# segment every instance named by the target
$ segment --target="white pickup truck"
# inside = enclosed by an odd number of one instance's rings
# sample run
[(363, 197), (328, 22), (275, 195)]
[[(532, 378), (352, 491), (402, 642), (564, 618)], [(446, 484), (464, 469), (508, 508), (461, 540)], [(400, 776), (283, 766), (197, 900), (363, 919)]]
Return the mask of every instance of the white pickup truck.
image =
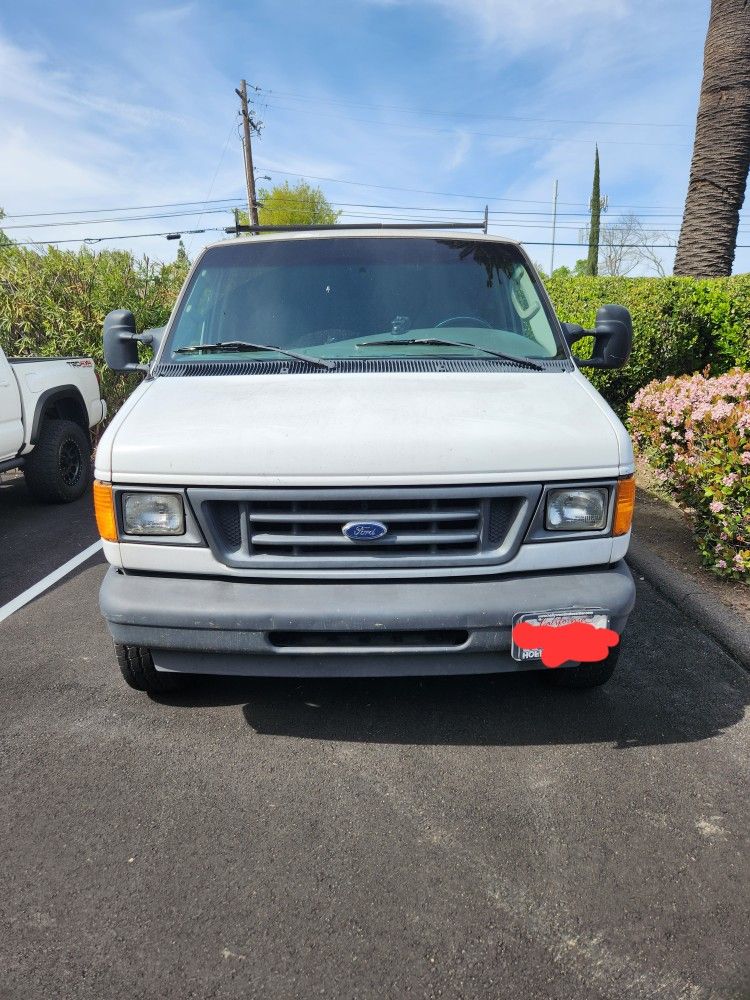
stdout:
[[(531, 262), (519, 244), (484, 234), (353, 228), (256, 234), (210, 246), (197, 258), (164, 331), (137, 334), (132, 313), (117, 310), (105, 319), (104, 344), (107, 363), (117, 371), (145, 370), (145, 378), (109, 425), (95, 454), (95, 508), (109, 568), (99, 599), (127, 684), (150, 693), (173, 689), (186, 674), (311, 676), (470, 673), (542, 669), (557, 683), (578, 688), (604, 683), (612, 673), (635, 595), (626, 562), (634, 497), (632, 446), (625, 428), (578, 367), (619, 367), (627, 361), (632, 339), (630, 316), (620, 305), (600, 308), (594, 332), (559, 322)], [(594, 338), (593, 355), (584, 362), (572, 355), (569, 346), (587, 335)], [(151, 366), (138, 365), (138, 342), (158, 341)]]
[(89, 358), (9, 358), (0, 348), (0, 472), (22, 468), (30, 493), (42, 501), (65, 504), (78, 498), (91, 486), (91, 448), (90, 429), (106, 417), (106, 403), (101, 397), (93, 360)]

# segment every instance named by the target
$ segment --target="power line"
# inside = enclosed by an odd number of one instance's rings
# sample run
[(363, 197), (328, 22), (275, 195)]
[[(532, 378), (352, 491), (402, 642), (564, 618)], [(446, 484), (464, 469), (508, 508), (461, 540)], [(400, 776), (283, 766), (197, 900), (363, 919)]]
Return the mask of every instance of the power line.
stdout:
[[(240, 195), (212, 199), (208, 198), (189, 201), (143, 205), (61, 210), (45, 212), (14, 213), (5, 215), (3, 221), (29, 218), (50, 218), (71, 215), (91, 215), (99, 213), (142, 211), (153, 209), (186, 207), (186, 211), (175, 215), (186, 215), (193, 214), (188, 209), (214, 205), (223, 205), (228, 212), (243, 199)], [(416, 189), (363, 184), (336, 179), (316, 177), (310, 175), (292, 174), (278, 169), (271, 172), (296, 177), (308, 176), (312, 179), (371, 188), (376, 188), (414, 193), (432, 194), (447, 197), (486, 200), (487, 196), (462, 194), (443, 192), (420, 191)], [(502, 198), (497, 196), (489, 197), (489, 201), (502, 201), (520, 204), (548, 204), (547, 200)], [(579, 212), (558, 212), (558, 215), (588, 216), (584, 203), (570, 202), (558, 202), (570, 206), (580, 205), (583, 209)], [(614, 208), (638, 208), (651, 210), (665, 206), (644, 206), (610, 205)], [(682, 211), (666, 212), (655, 212), (658, 217), (681, 217)], [(456, 211), (448, 208), (435, 208), (428, 206), (403, 206), (409, 208), (419, 207), (431, 211)], [(550, 211), (525, 211), (517, 210), (516, 214), (530, 214), (549, 215)], [(363, 204), (359, 203), (330, 202), (334, 205)], [(505, 210), (491, 210), (490, 214), (497, 214)], [(374, 204), (366, 207), (391, 207)]]
[[(275, 174), (377, 190), (386, 190), (487, 202), (507, 202), (518, 204), (548, 205), (548, 199), (509, 198), (505, 196), (438, 191), (369, 183), (308, 174), (302, 174), (269, 167), (261, 167)], [(241, 200), (240, 194), (214, 199), (195, 199), (191, 201), (95, 208), (81, 208), (43, 212), (7, 214), (3, 219), (12, 220), (26, 218), (47, 218), (70, 215), (86, 215), (109, 212), (139, 211), (153, 209), (213, 205), (225, 205), (228, 211)], [(672, 215), (676, 217), (682, 217), (682, 206), (645, 205), (611, 203), (609, 208), (655, 211), (658, 216)], [(559, 205), (587, 209), (587, 202), (559, 201)], [(561, 213), (557, 214), (588, 215), (587, 211), (571, 213)], [(540, 212), (545, 215), (550, 212)]]
[(198, 219), (198, 226), (200, 224), (203, 214), (208, 214), (207, 207), (210, 202), (210, 199), (216, 179), (223, 163), (224, 159), (234, 127), (234, 123), (230, 128), (220, 157), (215, 170), (211, 181), (206, 199), (203, 204), (203, 209), (201, 214)]
[[(195, 199), (190, 201), (129, 206), (58, 210), (47, 212), (14, 213), (5, 215), (3, 219), (40, 218), (69, 215), (95, 214), (101, 212), (137, 211), (150, 209), (226, 204), (229, 209), (242, 199), (241, 194), (213, 199)], [(454, 197), (486, 200), (484, 196), (443, 192), (423, 191), (418, 189), (381, 185), (376, 185), (306, 174), (302, 174), (266, 167), (271, 173), (300, 178), (306, 178), (375, 189), (393, 190), (414, 193), (432, 194), (443, 197)], [(490, 198), (491, 201), (506, 201), (516, 203), (547, 204), (543, 199), (518, 199), (496, 196)], [(560, 204), (585, 206), (584, 202), (562, 202)]]
[(0, 226), (4, 231), (18, 229), (41, 228), (48, 228), (66, 226), (93, 225), (135, 221), (142, 221), (154, 219), (179, 218), (185, 218), (191, 216), (200, 216), (206, 214), (223, 214), (229, 211), (230, 207), (225, 208), (203, 209), (184, 212), (152, 214), (132, 216), (122, 216), (106, 218), (81, 220), (67, 220), (51, 222), (44, 222), (17, 224), (6, 226), (0, 222)]
[[(131, 216), (108, 216), (96, 219), (69, 219), (41, 222), (16, 223), (2, 227), (7, 230), (83, 225), (90, 224), (94, 225), (151, 219), (174, 218), (185, 218), (192, 215), (219, 214), (230, 211), (233, 206), (229, 203), (220, 208), (208, 208), (206, 201), (201, 208), (189, 209), (173, 212), (143, 214)], [(451, 214), (449, 215), (474, 213), (474, 208), (450, 208), (442, 206), (416, 205), (407, 205), (391, 203), (359, 203), (330, 201), (332, 207), (342, 209), (374, 209), (378, 210), (425, 213), (430, 215)], [(521, 209), (491, 209), (489, 215), (510, 223), (512, 217), (520, 217), (538, 219), (548, 219), (552, 214), (549, 209), (545, 211)], [(306, 200), (292, 195), (278, 195), (275, 200), (285, 205), (306, 204)], [(589, 213), (581, 212), (557, 212), (559, 218), (586, 220)], [(679, 213), (670, 214), (661, 213), (657, 215), (640, 216), (641, 219), (657, 219), (682, 218)], [(659, 227), (663, 228), (670, 224), (666, 221)]]
[(76, 215), (93, 214), (101, 212), (111, 212), (134, 211), (185, 206), (196, 206), (204, 204), (216, 204), (224, 202), (231, 202), (235, 205), (241, 196), (235, 196), (231, 198), (226, 198), (207, 200), (196, 199), (189, 201), (132, 206), (110, 207), (91, 209), (80, 209), (58, 210), (50, 212), (22, 213), (6, 214), (3, 219), (34, 218), (49, 217), (74, 214)]
[[(73, 243), (82, 243), (90, 245), (106, 241), (156, 237), (164, 237), (176, 239), (182, 236), (200, 233), (216, 232), (223, 233), (223, 228), (210, 227), (212, 228), (183, 230), (179, 232), (155, 232), (131, 234), (122, 234), (81, 238), (71, 238), (56, 240), (17, 242), (0, 245), (0, 249), (8, 250), (15, 247), (30, 246), (53, 245)], [(675, 250), (674, 245), (670, 244), (638, 243), (611, 244), (611, 249), (654, 249)], [(548, 247), (552, 246), (551, 241), (535, 241), (521, 240), (520, 243), (525, 246), (541, 246)], [(555, 241), (555, 247), (584, 247), (588, 244), (584, 242), (565, 242)], [(738, 244), (736, 249), (750, 249), (750, 244)], [(502, 234), (497, 234), (499, 239), (503, 239)]]
[[(419, 212), (430, 214), (472, 214), (475, 210), (471, 208), (447, 208), (440, 206), (435, 206), (369, 203), (353, 203), (329, 201), (332, 208), (354, 208), (377, 209), (388, 211)], [(576, 212), (562, 212), (527, 210), (498, 209), (489, 211), (488, 215), (503, 217), (499, 221), (514, 225), (527, 224), (525, 217), (520, 223), (511, 218), (503, 218), (507, 216), (515, 217), (520, 216), (544, 219), (561, 218), (588, 220), (590, 214), (584, 211)], [(649, 219), (681, 219), (683, 213), (660, 213), (649, 215), (639, 214), (638, 220)], [(274, 200), (285, 205), (307, 204), (306, 199), (278, 195)], [(674, 229), (672, 223), (668, 222), (658, 223), (658, 231)], [(623, 224), (616, 216), (610, 216), (610, 226)], [(275, 207), (266, 209), (266, 211), (277, 211)], [(567, 225), (567, 228), (579, 228), (579, 226)], [(566, 228), (566, 223), (561, 223), (560, 228)], [(550, 223), (542, 223), (543, 229)], [(354, 213), (344, 212), (345, 216)]]
[(567, 119), (528, 117), (524, 116), (488, 115), (479, 113), (413, 108), (389, 105), (382, 105), (360, 102), (326, 99), (256, 87), (256, 91), (266, 95), (267, 99), (274, 100), (278, 97), (313, 103), (317, 105), (322, 104), (390, 111), (419, 115), (449, 117), (455, 118), (459, 117), (486, 120), (497, 120), (554, 124), (578, 124), (598, 126), (625, 127), (680, 128), (693, 127), (684, 123), (626, 122), (599, 120)]
[[(325, 117), (377, 126), (379, 128), (397, 128), (406, 129), (411, 132), (419, 131), (424, 133), (440, 135), (454, 135), (456, 128), (435, 128), (403, 122), (391, 122), (374, 119), (357, 118), (334, 112), (315, 111), (315, 118)], [(591, 145), (595, 139), (567, 136), (525, 136), (475, 131), (462, 128), (462, 133), (470, 136), (514, 141), (533, 142), (570, 142)], [(626, 140), (598, 138), (599, 144), (657, 147), (690, 148), (690, 143), (665, 143), (635, 140)], [(307, 109), (291, 108), (276, 104), (275, 109), (290, 113), (309, 115)]]
[(13, 242), (6, 244), (0, 244), (0, 250), (9, 250), (17, 247), (30, 246), (55, 245), (73, 243), (82, 243), (88, 245), (93, 245), (105, 241), (132, 239), (152, 237), (162, 237), (177, 239), (185, 235), (214, 232), (224, 232), (224, 228), (210, 227), (212, 228), (183, 230), (179, 232), (158, 232), (101, 236), (82, 237), (53, 240), (33, 240), (22, 242)]
[[(205, 200), (200, 207), (190, 208), (180, 211), (161, 213), (151, 213), (146, 215), (105, 217), (97, 219), (70, 219), (41, 223), (36, 222), (4, 224), (4, 220), (0, 224), (5, 230), (106, 223), (124, 221), (136, 221), (150, 219), (188, 217), (192, 215), (215, 214), (231, 211), (240, 199), (229, 199)], [(474, 208), (448, 208), (441, 206), (411, 205), (330, 201), (331, 206), (335, 208), (366, 208), (391, 210), (398, 209), (438, 214), (454, 214), (458, 212), (473, 212)], [(491, 209), (488, 213), (492, 216), (525, 216), (546, 218), (552, 215), (551, 210), (500, 209)], [(56, 218), (60, 215), (69, 214), (92, 214), (99, 210), (84, 210), (77, 213), (42, 213), (25, 216), (18, 215), (6, 216), (7, 219), (30, 218)], [(665, 213), (640, 214), (640, 218), (666, 219), (681, 218), (681, 213)], [(557, 212), (557, 217), (588, 219), (588, 212), (582, 211)], [(276, 200), (285, 204), (306, 204), (306, 200), (290, 196), (276, 196)], [(224, 207), (208, 208), (208, 204), (216, 204), (219, 200)], [(197, 203), (183, 203), (190, 205)], [(128, 210), (124, 208), (118, 211)]]
[[(421, 211), (435, 213), (475, 212), (475, 209), (448, 208), (441, 206), (418, 206), (397, 204), (365, 203), (351, 203), (330, 200), (329, 204), (333, 207), (352, 207), (382, 209), (402, 209), (408, 211)], [(549, 217), (554, 213), (550, 210), (491, 209), (489, 215), (516, 215)], [(307, 200), (293, 195), (282, 195), (276, 194), (273, 201), (288, 204), (307, 204)], [(655, 213), (651, 215), (640, 214), (639, 218), (682, 218), (682, 212), (672, 213)], [(557, 212), (557, 217), (589, 218), (590, 212), (582, 210), (575, 212)]]
[[(452, 209), (441, 206), (407, 205), (388, 203), (369, 203), (331, 202), (332, 206), (341, 209), (345, 216), (368, 218), (398, 219), (420, 221), (422, 216), (451, 215), (473, 215), (474, 209)], [(108, 217), (99, 219), (59, 220), (50, 222), (15, 224), (4, 228), (11, 230), (45, 229), (59, 227), (108, 224), (120, 222), (143, 221), (152, 219), (185, 218), (191, 215), (222, 214), (230, 209), (228, 205), (222, 208), (209, 209), (205, 207), (188, 211), (130, 216)], [(516, 209), (493, 209), (488, 214), (496, 221), (506, 227), (521, 228), (549, 228), (552, 212)], [(588, 216), (583, 212), (560, 212), (557, 216), (572, 220), (558, 222), (560, 230), (579, 229)], [(658, 234), (662, 232), (678, 232), (680, 227), (675, 227), (667, 221), (660, 221), (651, 228), (644, 227), (644, 232)], [(278, 200), (284, 204), (303, 204), (305, 200), (289, 196), (280, 196)], [(354, 210), (360, 209), (377, 210), (377, 215)], [(614, 217), (609, 226), (622, 225)], [(666, 220), (666, 215), (647, 217)], [(415, 217), (408, 213), (422, 213)]]
[[(445, 197), (479, 200), (485, 203), (490, 202), (511, 202), (517, 204), (548, 204), (548, 199), (535, 199), (513, 198), (494, 195), (448, 192), (360, 182), (309, 174), (303, 174), (265, 166), (261, 168), (273, 174), (366, 188), (371, 189), (388, 190)], [(610, 204), (610, 208), (645, 209), (663, 208), (677, 211), (681, 211), (681, 206), (649, 206), (630, 204)], [(561, 201), (557, 204), (575, 207), (587, 208), (587, 202), (565, 202)]]
[[(346, 208), (342, 215), (350, 218), (377, 219), (393, 221), (424, 221), (431, 216), (441, 213), (474, 217), (472, 210), (466, 209), (454, 210), (434, 207), (354, 203), (331, 203)], [(222, 214), (228, 209), (212, 209), (199, 212), (164, 214), (100, 219), (59, 221), (51, 223), (39, 223), (11, 226), (6, 229), (46, 228), (69, 226), (93, 225), (166, 218), (183, 218), (189, 215)], [(503, 210), (488, 213), (493, 217), (495, 226), (500, 225), (505, 228), (522, 229), (548, 229), (551, 224), (548, 213), (528, 213)], [(557, 229), (580, 232), (586, 217), (583, 213), (569, 213), (568, 217), (580, 218), (580, 222), (557, 222)], [(652, 228), (643, 227), (643, 233), (657, 236), (663, 233), (678, 233), (680, 228), (667, 224)], [(285, 204), (300, 204), (300, 199), (282, 199)], [(620, 222), (614, 219), (609, 228), (621, 226)], [(270, 208), (265, 211), (275, 212), (278, 208)], [(378, 211), (361, 211), (361, 209), (375, 209)], [(748, 231), (743, 223), (742, 232)]]
[[(466, 210), (454, 210), (412, 208), (405, 206), (363, 206), (353, 206), (342, 213), (345, 217), (356, 217), (388, 220), (423, 221), (439, 212), (443, 214), (447, 213), (454, 217), (458, 214), (474, 218), (476, 214)], [(48, 229), (57, 227), (108, 224), (116, 222), (141, 221), (166, 218), (185, 218), (190, 214), (202, 217), (207, 214), (223, 214), (226, 209), (167, 215), (125, 217), (113, 219), (79, 220), (6, 227), (6, 230)], [(506, 213), (512, 217), (494, 218), (494, 224), (514, 228), (537, 229), (550, 229), (551, 221), (536, 221), (526, 218), (513, 218), (514, 213)], [(581, 216), (580, 224), (560, 222), (555, 223), (558, 230), (581, 230), (585, 217)], [(655, 228), (642, 230), (648, 233), (679, 232), (679, 227), (665, 225)], [(357, 207), (361, 208), (376, 207), (382, 210), (376, 213), (352, 210)], [(490, 212), (489, 215), (495, 217), (501, 213)], [(272, 208), (265, 211), (272, 212), (277, 210)], [(414, 215), (415, 210), (422, 214)], [(614, 221), (615, 226), (620, 224)], [(743, 225), (742, 231), (746, 231)]]

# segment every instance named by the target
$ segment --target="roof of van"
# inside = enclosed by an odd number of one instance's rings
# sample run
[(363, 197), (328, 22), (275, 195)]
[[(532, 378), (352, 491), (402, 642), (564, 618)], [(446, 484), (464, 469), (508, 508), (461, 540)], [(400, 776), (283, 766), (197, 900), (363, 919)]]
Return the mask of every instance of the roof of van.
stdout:
[(468, 230), (452, 229), (448, 230), (434, 229), (383, 228), (363, 229), (348, 229), (344, 227), (331, 226), (330, 228), (309, 230), (304, 229), (254, 233), (243, 233), (235, 238), (227, 238), (207, 244), (206, 249), (222, 246), (233, 246), (238, 242), (320, 239), (341, 238), (374, 237), (385, 238), (389, 237), (427, 239), (463, 239), (508, 244), (519, 247), (522, 245), (516, 240), (503, 236)]

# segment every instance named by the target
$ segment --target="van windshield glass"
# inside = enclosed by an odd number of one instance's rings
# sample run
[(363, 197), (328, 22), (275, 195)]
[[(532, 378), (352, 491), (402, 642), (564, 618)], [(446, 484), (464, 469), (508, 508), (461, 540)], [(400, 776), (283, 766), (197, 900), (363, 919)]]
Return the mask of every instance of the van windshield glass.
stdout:
[(161, 360), (186, 364), (243, 357), (242, 341), (253, 360), (284, 360), (277, 350), (258, 350), (260, 344), (320, 359), (435, 357), (491, 358), (491, 352), (527, 359), (549, 359), (565, 357), (534, 277), (530, 274), (519, 251), (512, 245), (462, 238), (344, 237), (265, 240), (261, 237), (211, 248), (203, 257), (183, 297)]

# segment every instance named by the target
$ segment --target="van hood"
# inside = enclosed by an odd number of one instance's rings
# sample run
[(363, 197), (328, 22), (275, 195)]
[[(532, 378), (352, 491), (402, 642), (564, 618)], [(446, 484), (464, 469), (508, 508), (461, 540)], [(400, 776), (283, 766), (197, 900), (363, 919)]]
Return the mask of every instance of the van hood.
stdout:
[(142, 385), (123, 407), (104, 435), (97, 454), (97, 476), (117, 482), (173, 485), (317, 485), (493, 483), (611, 477), (632, 471), (632, 449), (623, 426), (586, 379), (577, 372), (472, 374), (454, 373), (159, 377)]

